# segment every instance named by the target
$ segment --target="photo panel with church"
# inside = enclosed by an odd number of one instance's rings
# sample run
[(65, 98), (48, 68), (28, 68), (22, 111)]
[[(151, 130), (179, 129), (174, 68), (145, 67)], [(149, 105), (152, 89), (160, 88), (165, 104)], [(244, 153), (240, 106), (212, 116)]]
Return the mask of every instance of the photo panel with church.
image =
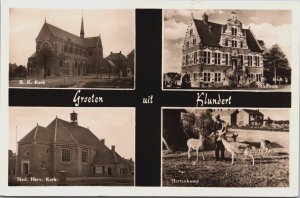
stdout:
[(278, 109), (272, 108), (228, 108), (162, 108), (162, 167), (161, 180), (162, 186), (209, 187), (289, 187), (291, 183), (290, 181), (291, 167), (290, 161), (292, 154), (290, 148), (290, 128), (291, 112), (289, 108), (282, 108)]
[(112, 10), (108, 9), (41, 9), (11, 8), (9, 11), (9, 87), (34, 88), (84, 88), (107, 89), (135, 89), (135, 9), (116, 9)]
[(201, 10), (203, 9), (183, 10), (165, 9), (163, 16), (163, 64), (162, 68), (163, 78), (163, 89), (185, 89), (241, 90), (278, 91), (290, 91), (291, 83), (292, 59), (291, 61), (292, 45), (292, 10), (227, 10), (217, 9)]
[(9, 107), (9, 156), (8, 186), (60, 186), (58, 185), (70, 186), (134, 186), (135, 182), (135, 108), (94, 108), (87, 107), (83, 108), (57, 107)]

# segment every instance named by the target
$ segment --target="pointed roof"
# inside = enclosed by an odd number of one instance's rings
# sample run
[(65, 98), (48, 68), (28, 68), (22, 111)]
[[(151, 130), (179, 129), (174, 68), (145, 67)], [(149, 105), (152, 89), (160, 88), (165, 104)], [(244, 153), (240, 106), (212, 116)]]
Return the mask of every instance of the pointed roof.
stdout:
[(94, 158), (93, 163), (95, 165), (112, 164), (127, 164), (127, 163), (124, 158), (121, 157), (117, 152), (110, 150), (98, 150)]
[[(201, 41), (202, 44), (207, 45), (215, 46), (219, 46), (221, 36), (222, 32), (222, 28), (224, 31), (228, 25), (224, 25), (212, 22), (204, 23), (203, 20), (193, 19), (195, 25), (198, 33), (200, 37)], [(250, 29), (242, 29), (243, 32), (246, 32), (246, 41), (249, 49), (253, 52), (261, 52), (263, 51), (256, 39), (254, 35)]]
[(110, 55), (105, 58), (107, 60), (116, 61), (123, 60), (127, 60), (127, 59), (121, 52), (117, 53), (112, 53), (111, 51)]
[(80, 126), (63, 120), (58, 118), (56, 118), (46, 127), (38, 126), (38, 125), (33, 129), (23, 138), (18, 142), (36, 140), (40, 140), (49, 142), (53, 143), (74, 144), (79, 144), (83, 145), (90, 146), (106, 150), (110, 150), (88, 129)]
[[(91, 37), (83, 38), (57, 27), (46, 22), (45, 22), (37, 38), (42, 37), (46, 34), (50, 33), (52, 35), (56, 38), (59, 39), (66, 41), (69, 41), (75, 44), (87, 47), (96, 47), (97, 45), (99, 41), (100, 43), (101, 44), (97, 46), (102, 46), (102, 44), (100, 35), (95, 37)], [(84, 34), (84, 30), (82, 29), (83, 30), (83, 34)]]
[(263, 115), (260, 111), (256, 110), (248, 109), (242, 109), (249, 114), (259, 115)]
[(80, 37), (83, 38), (84, 38), (84, 28), (83, 19), (83, 15), (82, 17), (81, 24)]

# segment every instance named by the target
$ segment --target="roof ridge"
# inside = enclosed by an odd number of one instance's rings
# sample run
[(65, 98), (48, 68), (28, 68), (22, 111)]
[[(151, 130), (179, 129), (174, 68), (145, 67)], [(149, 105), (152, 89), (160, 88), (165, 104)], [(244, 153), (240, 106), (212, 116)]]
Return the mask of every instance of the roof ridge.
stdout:
[(37, 126), (35, 128), (36, 130), (35, 131), (34, 138), (32, 139), (36, 140), (37, 133), (38, 127), (38, 123)]
[[(48, 23), (46, 23), (46, 25), (50, 25), (49, 26), (57, 29), (64, 32), (65, 33), (72, 34), (70, 35), (75, 36), (79, 38), (80, 39), (84, 39), (79, 36), (77, 36), (77, 35), (62, 29), (58, 27)], [(50, 31), (56, 36), (51, 29), (50, 27)]]
[[(71, 136), (74, 141), (75, 139), (75, 141), (78, 145), (79, 143), (76, 139), (69, 131), (66, 127), (62, 124), (63, 127), (67, 133)], [(62, 121), (63, 121), (65, 120), (59, 119)], [(66, 122), (68, 123), (69, 122), (65, 121)]]

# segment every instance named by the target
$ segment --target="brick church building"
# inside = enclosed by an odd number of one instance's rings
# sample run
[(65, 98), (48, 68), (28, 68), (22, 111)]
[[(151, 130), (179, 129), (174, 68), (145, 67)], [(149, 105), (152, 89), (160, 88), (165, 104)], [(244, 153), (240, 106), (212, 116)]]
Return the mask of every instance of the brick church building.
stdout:
[(254, 82), (259, 83), (263, 81), (263, 68), (262, 47), (250, 28), (248, 29), (243, 28), (243, 23), (237, 19), (237, 14), (234, 10), (226, 24), (220, 24), (209, 21), (208, 15), (204, 13), (201, 20), (195, 19), (193, 17), (187, 29), (183, 47), (183, 55), (181, 71), (183, 75), (188, 74), (193, 87), (216, 87), (229, 86), (233, 84), (238, 85), (248, 85)]
[(91, 177), (96, 176), (119, 177), (132, 177), (133, 171), (133, 161), (125, 159), (118, 154), (114, 145), (110, 150), (105, 144), (104, 139), (99, 140), (89, 129), (78, 125), (77, 117), (79, 116), (74, 112), (70, 114), (71, 122), (65, 121), (56, 117), (47, 127), (40, 126), (37, 124), (27, 135), (18, 142), (17, 171), (17, 176), (25, 176), (48, 177), (59, 176), (59, 171), (66, 171), (67, 177)]
[[(54, 26), (46, 22), (46, 20), (39, 33), (36, 39), (36, 50), (28, 59), (27, 67), (28, 69), (28, 76), (44, 76), (46, 71), (46, 76), (81, 76), (85, 75), (89, 73), (95, 72), (97, 64), (99, 68), (103, 60), (103, 49), (102, 45), (101, 36), (89, 37), (85, 37), (83, 18), (82, 17), (81, 24), (80, 36), (75, 35), (64, 30)], [(39, 60), (38, 56), (40, 53), (44, 53), (44, 56), (50, 56), (49, 60), (42, 61), (44, 60)], [(48, 59), (41, 56), (41, 59)], [(47, 64), (47, 67), (41, 66)]]

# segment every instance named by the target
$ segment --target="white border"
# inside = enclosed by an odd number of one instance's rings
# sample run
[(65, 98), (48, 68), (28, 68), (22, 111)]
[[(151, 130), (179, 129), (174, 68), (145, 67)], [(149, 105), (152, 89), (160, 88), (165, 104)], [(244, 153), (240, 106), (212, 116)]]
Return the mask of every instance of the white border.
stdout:
[[(0, 87), (0, 105), (1, 110), (0, 118), (1, 134), (0, 143), (1, 147), (0, 152), (0, 157), (2, 164), (0, 171), (0, 195), (13, 196), (91, 196), (116, 196), (120, 195), (135, 196), (147, 195), (150, 196), (221, 196), (254, 196), (261, 197), (265, 196), (282, 197), (298, 196), (299, 172), (299, 87), (299, 38), (300, 10), (299, 1), (277, 1), (273, 0), (265, 1), (212, 1), (194, 0), (190, 1), (178, 0), (153, 0), (149, 1), (129, 0), (87, 0), (83, 1), (77, 0), (72, 0), (72, 4), (69, 0), (2, 0), (1, 5), (1, 61), (0, 76), (1, 80)], [(48, 8), (87, 9), (114, 9), (118, 8), (123, 9), (146, 8), (163, 9), (241, 9), (293, 9), (293, 23), (292, 27), (293, 31), (292, 39), (293, 43), (292, 58), (292, 82), (291, 91), (292, 95), (291, 120), (291, 132), (290, 145), (291, 149), (290, 162), (290, 166), (294, 173), (289, 188), (253, 188), (249, 189), (243, 188), (194, 188), (182, 187), (178, 188), (174, 187), (101, 187), (97, 186), (89, 187), (76, 186), (72, 187), (7, 187), (7, 169), (8, 165), (7, 161), (8, 157), (7, 151), (8, 145), (8, 86), (8, 48), (9, 44), (8, 37), (9, 33), (8, 24), (9, 15), (8, 8)], [(215, 91), (226, 91), (224, 90), (212, 90)]]

